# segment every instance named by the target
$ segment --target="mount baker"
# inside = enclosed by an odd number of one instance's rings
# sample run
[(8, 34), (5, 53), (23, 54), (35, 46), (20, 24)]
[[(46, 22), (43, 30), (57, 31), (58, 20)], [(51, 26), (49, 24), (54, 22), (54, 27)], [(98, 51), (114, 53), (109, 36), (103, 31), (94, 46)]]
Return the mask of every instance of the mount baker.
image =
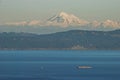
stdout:
[(84, 28), (88, 29), (86, 28), (91, 29), (97, 29), (95, 30), (100, 29), (104, 29), (102, 30), (107, 29), (119, 29), (120, 27), (120, 22), (111, 20), (108, 19), (108, 20), (101, 22), (96, 21), (96, 20), (91, 22), (81, 19), (80, 19), (74, 15), (72, 14), (70, 14), (63, 12), (60, 13), (44, 21), (38, 20), (27, 21), (15, 22), (7, 22), (0, 25), (15, 26), (56, 26), (66, 28), (70, 26), (71, 27), (77, 27), (75, 26)]

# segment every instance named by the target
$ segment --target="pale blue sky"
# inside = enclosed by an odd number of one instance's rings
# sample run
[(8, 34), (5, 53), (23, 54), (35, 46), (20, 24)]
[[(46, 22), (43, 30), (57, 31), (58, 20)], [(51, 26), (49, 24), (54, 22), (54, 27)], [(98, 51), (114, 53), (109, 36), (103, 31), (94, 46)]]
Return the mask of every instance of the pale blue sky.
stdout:
[(79, 17), (80, 18), (91, 21), (92, 20), (97, 20), (101, 21), (103, 20), (110, 19), (120, 21), (120, 0), (0, 0), (0, 22), (17, 21), (25, 20), (42, 19), (46, 19), (52, 16), (57, 13), (61, 12), (62, 11), (69, 13), (71, 13)]

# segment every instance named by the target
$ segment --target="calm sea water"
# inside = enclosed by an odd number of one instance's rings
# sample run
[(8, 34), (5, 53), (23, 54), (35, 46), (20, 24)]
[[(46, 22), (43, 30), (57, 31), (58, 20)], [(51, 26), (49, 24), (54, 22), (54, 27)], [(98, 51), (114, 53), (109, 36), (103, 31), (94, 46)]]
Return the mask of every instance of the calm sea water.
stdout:
[[(0, 51), (0, 80), (120, 80), (120, 51), (80, 51), (61, 51), (57, 50), (59, 51)], [(79, 69), (78, 66), (89, 66), (93, 68), (87, 69)]]

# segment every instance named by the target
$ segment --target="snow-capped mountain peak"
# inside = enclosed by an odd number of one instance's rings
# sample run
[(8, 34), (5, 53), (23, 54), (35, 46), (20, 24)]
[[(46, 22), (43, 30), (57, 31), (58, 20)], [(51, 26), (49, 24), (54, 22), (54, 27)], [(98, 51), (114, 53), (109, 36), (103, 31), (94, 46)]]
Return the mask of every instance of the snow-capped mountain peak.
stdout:
[(38, 26), (36, 27), (43, 26), (41, 27), (45, 26), (44, 27), (50, 26), (57, 27), (55, 26), (59, 27), (63, 27), (64, 28), (68, 27), (72, 28), (70, 27), (74, 28), (78, 27), (78, 28), (91, 30), (91, 29), (95, 30), (99, 30), (103, 29), (101, 30), (108, 29), (120, 29), (120, 22), (112, 20), (108, 20), (110, 19), (103, 21), (96, 21), (96, 20), (89, 22), (85, 20), (80, 19), (77, 17), (75, 15), (63, 12), (59, 12), (61, 13), (55, 15), (55, 16), (52, 17), (47, 20), (43, 21), (45, 20), (34, 20), (30, 21), (28, 20), (16, 22), (9, 22), (1, 23), (0, 25), (15, 26)]
[(62, 12), (54, 16), (49, 19), (48, 18), (48, 22), (51, 22), (49, 23), (56, 25), (54, 24), (67, 25), (65, 26), (72, 25), (84, 25), (88, 23), (88, 21), (82, 20), (81, 20), (77, 17), (72, 14), (64, 13), (66, 12)]
[(60, 12), (59, 15), (60, 16), (66, 16), (66, 17), (70, 14), (68, 14), (64, 12)]

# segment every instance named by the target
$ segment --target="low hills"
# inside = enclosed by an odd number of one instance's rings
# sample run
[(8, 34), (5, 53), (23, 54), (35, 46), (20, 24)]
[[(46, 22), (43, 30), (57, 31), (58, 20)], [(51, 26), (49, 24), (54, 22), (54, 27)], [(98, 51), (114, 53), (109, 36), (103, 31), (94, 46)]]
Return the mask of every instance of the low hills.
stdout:
[(17, 33), (11, 32), (7, 33), (7, 32), (0, 33), (0, 49), (20, 49), (24, 50), (31, 49), (46, 49), (44, 50), (53, 49), (61, 49), (59, 50), (65, 49), (74, 50), (93, 49), (102, 50), (100, 49), (107, 50), (113, 50), (120, 49), (120, 30), (108, 31), (92, 31), (76, 30), (69, 30), (71, 31), (60, 32), (49, 34), (40, 35), (36, 34), (26, 33)]

